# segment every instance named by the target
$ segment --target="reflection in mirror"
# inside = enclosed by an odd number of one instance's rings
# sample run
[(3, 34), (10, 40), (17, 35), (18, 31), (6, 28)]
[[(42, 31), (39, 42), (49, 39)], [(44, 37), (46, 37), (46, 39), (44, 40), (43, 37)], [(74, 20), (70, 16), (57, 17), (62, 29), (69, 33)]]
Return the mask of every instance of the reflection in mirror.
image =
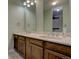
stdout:
[(44, 31), (47, 32), (71, 32), (71, 25), (70, 12), (70, 0), (44, 0)]
[(24, 27), (26, 32), (35, 32), (36, 30), (36, 0), (25, 0), (24, 5), (24, 22), (25, 26)]
[(52, 19), (53, 23), (52, 21), (53, 25), (52, 28), (53, 32), (62, 32), (63, 28), (63, 11), (62, 7), (55, 7), (57, 8), (53, 8), (53, 14)]

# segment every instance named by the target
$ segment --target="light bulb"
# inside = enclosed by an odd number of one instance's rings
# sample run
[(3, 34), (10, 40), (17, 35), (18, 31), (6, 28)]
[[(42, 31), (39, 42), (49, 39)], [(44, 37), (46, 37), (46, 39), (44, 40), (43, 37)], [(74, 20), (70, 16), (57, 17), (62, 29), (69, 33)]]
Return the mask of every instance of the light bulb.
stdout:
[(38, 1), (35, 0), (34, 2), (36, 3)]
[(34, 5), (33, 1), (32, 3), (31, 1), (31, 5)]
[(55, 9), (58, 11), (60, 11), (60, 9)]
[(53, 2), (52, 1), (52, 5), (55, 5), (59, 2), (57, 1)]
[(28, 0), (25, 2), (30, 3), (30, 1)]
[(23, 5), (27, 5), (25, 1), (23, 4)]
[(28, 4), (27, 7), (30, 7), (30, 4)]

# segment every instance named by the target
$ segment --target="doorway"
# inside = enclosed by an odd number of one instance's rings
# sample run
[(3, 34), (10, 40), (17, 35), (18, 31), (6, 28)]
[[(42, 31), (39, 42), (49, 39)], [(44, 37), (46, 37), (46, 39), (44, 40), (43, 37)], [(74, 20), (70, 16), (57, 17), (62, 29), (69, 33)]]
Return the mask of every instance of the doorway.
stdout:
[(53, 30), (52, 28), (53, 32), (62, 32), (63, 30), (63, 9), (59, 7), (58, 8), (54, 8), (53, 10), (53, 14), (52, 18), (53, 22)]

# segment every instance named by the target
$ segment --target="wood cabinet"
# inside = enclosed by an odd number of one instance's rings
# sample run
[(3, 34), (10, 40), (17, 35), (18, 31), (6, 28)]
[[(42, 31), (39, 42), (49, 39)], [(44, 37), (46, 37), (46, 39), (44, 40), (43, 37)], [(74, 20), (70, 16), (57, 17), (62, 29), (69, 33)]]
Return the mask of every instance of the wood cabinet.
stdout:
[(48, 42), (45, 42), (44, 48), (45, 46), (44, 55), (44, 59), (72, 59), (70, 58), (71, 54), (71, 50), (70, 46), (68, 46), (60, 44)]
[(43, 59), (43, 41), (31, 38), (30, 41), (30, 52), (31, 58), (29, 59)]
[(70, 57), (71, 55), (71, 47), (69, 46), (64, 45), (55, 43), (45, 42), (45, 49), (48, 49), (62, 54)]
[(15, 49), (21, 56), (25, 57), (25, 37), (20, 36), (18, 35), (14, 35), (14, 47)]
[(43, 59), (43, 48), (33, 44), (30, 44), (30, 59)]
[(71, 47), (66, 45), (56, 43), (52, 42), (45, 41), (38, 39), (24, 36), (18, 35), (14, 35), (14, 48), (20, 55), (24, 57), (24, 59), (71, 59)]
[(30, 43), (38, 46), (43, 47), (43, 41), (37, 39), (31, 38), (30, 39)]
[(38, 40), (31, 38), (27, 38), (26, 36), (26, 59), (43, 59), (43, 49), (42, 45), (43, 41)]
[(69, 59), (71, 58), (67, 56), (62, 54), (58, 53), (57, 52), (46, 49), (45, 48), (44, 55), (44, 59)]
[(25, 41), (21, 40), (18, 40), (18, 51), (20, 52), (20, 56), (21, 54), (24, 58), (25, 56)]
[(14, 35), (14, 49), (18, 51), (18, 36)]

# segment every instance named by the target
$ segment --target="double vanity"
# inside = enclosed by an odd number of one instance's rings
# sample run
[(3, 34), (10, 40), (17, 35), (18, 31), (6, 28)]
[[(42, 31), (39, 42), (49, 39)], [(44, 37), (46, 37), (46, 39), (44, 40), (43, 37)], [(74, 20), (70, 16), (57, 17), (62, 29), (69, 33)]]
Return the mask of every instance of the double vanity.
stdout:
[(43, 34), (44, 35), (40, 34), (42, 35), (38, 34), (29, 34), (19, 33), (15, 33), (13, 34), (14, 40), (14, 49), (23, 57), (25, 58), (23, 59), (71, 59), (71, 46), (70, 42), (71, 44), (70, 37), (66, 36), (68, 37), (64, 37), (60, 36), (59, 37), (47, 36)]

